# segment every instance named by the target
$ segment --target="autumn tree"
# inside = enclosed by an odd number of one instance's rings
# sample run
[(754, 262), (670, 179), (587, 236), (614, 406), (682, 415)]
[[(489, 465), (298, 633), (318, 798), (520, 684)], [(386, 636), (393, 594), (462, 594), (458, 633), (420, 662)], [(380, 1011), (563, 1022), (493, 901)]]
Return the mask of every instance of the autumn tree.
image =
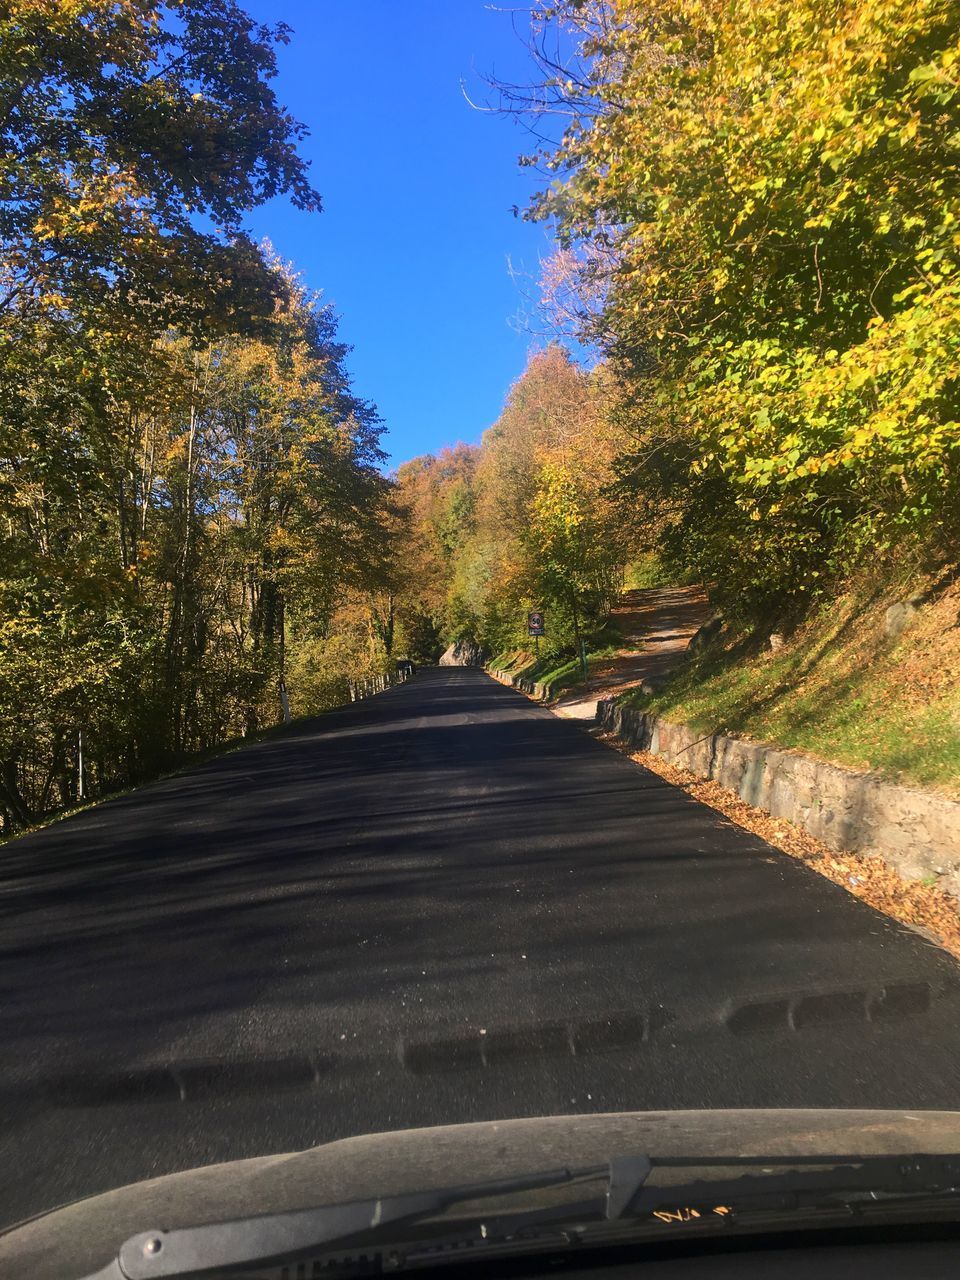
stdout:
[(0, 825), (9, 831), (52, 809), (150, 775), (181, 756), (281, 718), (289, 657), (329, 624), (346, 592), (374, 590), (389, 571), (389, 487), (382, 477), (378, 415), (349, 387), (334, 315), (241, 228), (245, 211), (280, 193), (305, 210), (320, 204), (296, 148), (303, 131), (273, 95), (274, 47), (288, 32), (256, 23), (232, 0), (11, 0), (0, 7), (0, 598)]
[(563, 112), (562, 138), (541, 156), (554, 178), (535, 200), (534, 215), (552, 218), (563, 243), (578, 247), (583, 262), (607, 261), (602, 301), (586, 332), (604, 343), (632, 405), (637, 442), (621, 466), (625, 488), (660, 517), (666, 552), (714, 581), (727, 609), (755, 615), (800, 599), (825, 578), (914, 546), (917, 554), (949, 559), (958, 534), (960, 464), (956, 367), (960, 346), (960, 285), (957, 242), (960, 9), (941, 0), (882, 0), (870, 6), (770, 0), (751, 6), (690, 0), (570, 0), (535, 11), (535, 46), (553, 22), (565, 24), (571, 64), (562, 69), (546, 64), (535, 107)]
[(611, 392), (608, 369), (584, 370), (558, 345), (531, 354), (526, 370), (509, 391), (503, 410), (476, 450), (462, 447), (408, 463), (397, 473), (401, 491), (414, 512), (408, 556), (417, 566), (416, 585), (446, 641), (471, 637), (492, 650), (523, 642), (526, 612), (535, 605), (551, 608), (551, 636), (559, 647), (577, 642), (581, 628), (593, 629), (606, 615), (622, 583), (623, 568), (637, 539), (630, 509), (615, 497), (613, 461), (627, 440), (609, 407)]
[(476, 498), (475, 474), (479, 452), (473, 447), (459, 444), (403, 464), (397, 471), (398, 499), (405, 512), (406, 523), (398, 567), (399, 581), (396, 602), (403, 644), (413, 657), (423, 660), (438, 656), (448, 635), (463, 630), (464, 625), (455, 596), (454, 578), (461, 550), (475, 534)]
[(232, 0), (9, 0), (0, 7), (0, 261), (3, 275), (0, 315), (9, 319), (62, 309), (78, 315), (109, 305), (110, 316), (160, 331), (172, 322), (182, 331), (199, 322), (207, 333), (213, 318), (233, 322), (269, 316), (278, 281), (240, 227), (245, 210), (284, 192), (302, 209), (320, 206), (295, 146), (304, 131), (279, 105), (268, 83), (276, 70), (274, 47), (288, 29), (258, 25)]

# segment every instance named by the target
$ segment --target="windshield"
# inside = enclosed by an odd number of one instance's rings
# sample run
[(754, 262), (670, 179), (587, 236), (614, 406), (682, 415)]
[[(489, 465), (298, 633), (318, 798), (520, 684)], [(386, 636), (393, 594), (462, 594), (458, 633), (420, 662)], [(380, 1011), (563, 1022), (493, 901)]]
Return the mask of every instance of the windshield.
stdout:
[[(318, 4), (313, 0), (11, 0), (0, 8), (0, 1086), (0, 1229), (133, 1183), (375, 1134), (528, 1119), (779, 1108), (836, 1113), (809, 1130), (828, 1156), (954, 1153), (949, 1123), (877, 1145), (871, 1110), (909, 1116), (960, 1109), (960, 578), (960, 331), (958, 6), (941, 0), (817, 3), (572, 0), (508, 10), (476, 0)], [(503, 1177), (596, 1167), (616, 1158), (785, 1156), (774, 1128), (750, 1139), (732, 1120), (672, 1147), (660, 1129), (612, 1130), (585, 1155), (532, 1138)], [(409, 1158), (404, 1186), (325, 1175), (313, 1197), (325, 1205), (485, 1182), (499, 1171), (467, 1150), (444, 1162), (441, 1137)], [(284, 1210), (282, 1194), (223, 1201), (221, 1217)], [(131, 1211), (128, 1234), (185, 1224), (171, 1200), (156, 1223)]]

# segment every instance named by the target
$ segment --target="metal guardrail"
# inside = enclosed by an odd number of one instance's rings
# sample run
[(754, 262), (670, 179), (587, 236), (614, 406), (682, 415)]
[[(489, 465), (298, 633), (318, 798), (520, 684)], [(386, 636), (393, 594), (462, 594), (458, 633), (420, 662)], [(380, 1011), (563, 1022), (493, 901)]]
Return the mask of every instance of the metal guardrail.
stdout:
[(350, 701), (353, 702), (385, 691), (389, 688), (407, 681), (416, 672), (412, 664), (400, 666), (394, 673), (382, 673), (355, 681), (348, 682)]

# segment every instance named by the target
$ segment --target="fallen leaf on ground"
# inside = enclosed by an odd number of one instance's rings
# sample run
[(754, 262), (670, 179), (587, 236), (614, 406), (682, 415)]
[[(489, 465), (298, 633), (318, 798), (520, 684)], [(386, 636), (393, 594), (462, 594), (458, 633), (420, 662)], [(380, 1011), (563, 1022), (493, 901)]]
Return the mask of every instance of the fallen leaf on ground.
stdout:
[(891, 918), (929, 932), (949, 952), (960, 960), (960, 901), (940, 888), (915, 880), (908, 880), (877, 855), (838, 852), (782, 818), (774, 819), (765, 811), (748, 804), (735, 793), (649, 752), (638, 751), (612, 734), (604, 733), (597, 738), (717, 811), (742, 828), (758, 836), (777, 849), (797, 859)]

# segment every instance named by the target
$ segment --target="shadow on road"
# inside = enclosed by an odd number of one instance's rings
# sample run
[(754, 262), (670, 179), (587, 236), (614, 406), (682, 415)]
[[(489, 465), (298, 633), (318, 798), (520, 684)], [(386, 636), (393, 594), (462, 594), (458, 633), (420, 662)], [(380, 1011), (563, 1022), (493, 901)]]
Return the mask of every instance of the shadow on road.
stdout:
[[(677, 790), (480, 673), (448, 668), (126, 796), (8, 845), (0, 857), (0, 1044), (7, 1167), (27, 1170), (7, 1192), (22, 1211), (162, 1169), (290, 1147), (371, 1129), (564, 1110), (713, 1105), (952, 1105), (957, 1052), (956, 967), (948, 957)], [(146, 1123), (147, 1147), (132, 1136)]]

